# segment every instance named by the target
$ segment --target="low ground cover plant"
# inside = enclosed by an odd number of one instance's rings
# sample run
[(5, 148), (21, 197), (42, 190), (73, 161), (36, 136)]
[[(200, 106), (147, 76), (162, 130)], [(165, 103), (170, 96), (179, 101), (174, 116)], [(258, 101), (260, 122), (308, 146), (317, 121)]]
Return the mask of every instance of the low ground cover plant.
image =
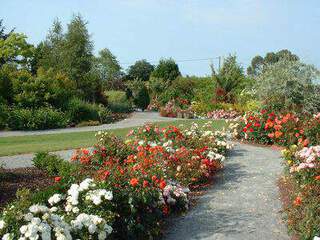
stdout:
[(165, 217), (174, 212), (187, 211), (189, 204), (189, 188), (197, 184), (206, 182), (215, 171), (221, 168), (227, 151), (231, 147), (226, 141), (227, 134), (223, 131), (216, 131), (208, 124), (202, 127), (195, 124), (188, 128), (178, 128), (174, 126), (163, 128), (153, 125), (146, 125), (136, 130), (131, 131), (125, 139), (118, 138), (106, 132), (97, 132), (97, 142), (92, 149), (79, 149), (72, 157), (72, 163), (65, 162), (57, 157), (43, 153), (39, 153), (34, 160), (35, 166), (45, 170), (55, 178), (56, 183), (47, 189), (33, 194), (26, 192), (20, 195), (18, 200), (8, 205), (0, 216), (0, 234), (4, 239), (25, 238), (60, 239), (148, 239), (157, 236), (161, 233), (161, 223)]

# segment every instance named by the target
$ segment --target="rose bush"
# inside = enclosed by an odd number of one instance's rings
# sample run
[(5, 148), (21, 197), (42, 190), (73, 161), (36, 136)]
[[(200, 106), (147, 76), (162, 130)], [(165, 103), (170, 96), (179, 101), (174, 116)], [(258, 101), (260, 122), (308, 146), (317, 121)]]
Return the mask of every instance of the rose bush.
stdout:
[(319, 201), (320, 195), (320, 145), (307, 147), (292, 145), (291, 147), (283, 151), (284, 162), (286, 171), (285, 181), (290, 183), (293, 190), (289, 192), (290, 203), (285, 208), (286, 215), (287, 214), (289, 230), (290, 230), (302, 239), (312, 239), (316, 236), (320, 236), (320, 205)]
[[(189, 204), (189, 188), (197, 184), (205, 182), (215, 171), (221, 168), (227, 150), (231, 147), (226, 141), (227, 134), (222, 131), (214, 131), (209, 123), (201, 127), (196, 124), (187, 129), (171, 126), (164, 128), (148, 124), (143, 127), (130, 131), (125, 139), (118, 138), (106, 132), (97, 132), (97, 142), (92, 149), (79, 149), (72, 155), (72, 161), (77, 166), (76, 170), (79, 177), (75, 178), (75, 174), (56, 176), (56, 183), (49, 191), (40, 192), (40, 196), (25, 197), (7, 206), (0, 216), (0, 233), (3, 239), (107, 239), (149, 239), (160, 234), (160, 228), (163, 218), (173, 212), (187, 211)], [(85, 180), (76, 180), (81, 178)]]

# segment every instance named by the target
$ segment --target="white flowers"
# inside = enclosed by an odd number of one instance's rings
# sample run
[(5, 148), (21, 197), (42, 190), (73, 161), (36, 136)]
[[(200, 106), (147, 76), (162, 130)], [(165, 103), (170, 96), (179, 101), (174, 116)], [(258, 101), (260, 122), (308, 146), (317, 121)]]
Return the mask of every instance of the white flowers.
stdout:
[(76, 229), (81, 230), (84, 228), (86, 228), (90, 234), (93, 234), (97, 233), (98, 234), (98, 238), (99, 240), (106, 239), (107, 235), (111, 233), (113, 229), (110, 225), (108, 225), (104, 219), (98, 216), (94, 215), (89, 215), (84, 213), (80, 213), (75, 220), (71, 221), (72, 226)]
[(60, 201), (64, 199), (64, 196), (61, 194), (54, 194), (53, 196), (48, 199), (48, 202), (51, 206), (56, 204), (60, 202)]
[(46, 206), (42, 205), (34, 204), (36, 205), (33, 205), (29, 207), (29, 211), (34, 214), (43, 213), (47, 212), (48, 210), (48, 208)]
[(114, 199), (113, 198), (113, 195), (111, 191), (107, 191), (106, 189), (96, 189), (98, 190), (93, 190), (89, 191), (86, 195), (86, 200), (90, 200), (91, 201), (96, 205), (100, 205), (102, 203), (103, 199), (110, 200)]
[[(67, 198), (65, 195), (56, 193), (51, 196), (48, 200), (49, 205), (53, 207), (49, 208), (45, 205), (35, 204), (29, 207), (28, 212), (23, 215), (24, 224), (20, 228), (18, 233), (5, 233), (2, 238), (4, 240), (9, 240), (14, 239), (25, 240), (29, 239), (34, 240), (40, 239), (45, 240), (57, 239), (58, 240), (71, 240), (75, 238), (73, 236), (85, 234), (91, 239), (105, 239), (112, 232), (112, 228), (107, 221), (107, 220), (100, 216), (87, 214), (88, 213), (79, 213), (82, 208), (79, 203), (89, 204), (85, 200), (91, 201), (94, 205), (91, 206), (91, 209), (105, 200), (112, 200), (113, 196), (112, 192), (105, 189), (95, 189), (96, 185), (93, 179), (87, 178), (79, 184), (72, 184), (67, 193)], [(0, 220), (0, 230), (5, 229), (6, 225), (7, 225), (4, 220)]]
[(6, 225), (5, 221), (1, 220), (0, 221), (0, 230), (4, 228)]

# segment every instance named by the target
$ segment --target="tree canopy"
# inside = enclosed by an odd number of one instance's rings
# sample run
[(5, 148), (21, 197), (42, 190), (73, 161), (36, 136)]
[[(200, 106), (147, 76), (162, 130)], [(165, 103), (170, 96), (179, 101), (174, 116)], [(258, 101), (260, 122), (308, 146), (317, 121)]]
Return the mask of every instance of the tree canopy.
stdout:
[(160, 60), (158, 65), (155, 68), (151, 75), (152, 77), (164, 79), (165, 81), (169, 81), (170, 82), (174, 80), (179, 76), (181, 75), (180, 71), (178, 66), (174, 60), (170, 58), (171, 59), (162, 59)]
[(268, 65), (273, 64), (277, 62), (282, 60), (293, 61), (298, 61), (299, 57), (290, 51), (286, 49), (284, 49), (277, 52), (269, 52), (263, 57), (259, 55), (256, 56), (252, 59), (251, 64), (247, 69), (247, 74), (251, 76), (257, 76), (265, 70)]
[(138, 79), (144, 81), (148, 81), (152, 72), (153, 72), (154, 68), (154, 66), (145, 60), (144, 59), (142, 60), (136, 61), (133, 65), (129, 67), (128, 72), (127, 78), (130, 80)]

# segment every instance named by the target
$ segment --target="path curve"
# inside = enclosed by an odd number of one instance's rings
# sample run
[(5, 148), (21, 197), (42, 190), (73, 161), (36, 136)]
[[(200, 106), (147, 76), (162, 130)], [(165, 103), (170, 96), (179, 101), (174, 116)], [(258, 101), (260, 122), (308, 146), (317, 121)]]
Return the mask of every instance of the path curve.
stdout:
[(285, 224), (282, 222), (280, 213), (281, 205), (279, 198), (276, 182), (282, 171), (280, 153), (279, 151), (266, 147), (260, 147), (236, 143), (236, 146), (225, 163), (225, 169), (217, 174), (214, 184), (210, 188), (207, 193), (199, 198), (195, 207), (188, 212), (185, 216), (171, 219), (168, 225), (170, 226), (164, 236), (164, 240), (192, 240), (196, 239), (207, 240), (278, 240), (289, 240)]
[[(0, 137), (19, 136), (36, 135), (53, 134), (75, 132), (98, 131), (103, 130), (114, 129), (129, 128), (134, 127), (141, 126), (147, 123), (166, 121), (171, 121), (178, 120), (178, 118), (171, 118), (161, 117), (158, 112), (135, 112), (131, 114), (130, 118), (125, 119), (115, 123), (110, 124), (106, 124), (98, 126), (92, 126), (76, 128), (54, 129), (50, 130), (28, 131), (0, 131)], [(10, 156), (6, 156), (0, 157), (0, 167), (2, 164), (4, 168), (8, 169), (26, 167), (32, 167), (32, 160), (35, 154), (31, 153), (23, 154)], [(58, 155), (67, 160), (70, 159), (75, 149), (65, 150), (51, 152)]]
[(171, 121), (177, 119), (174, 118), (161, 117), (158, 112), (133, 112), (129, 118), (113, 123), (109, 124), (105, 124), (97, 126), (91, 126), (72, 128), (52, 129), (46, 130), (24, 131), (0, 131), (0, 137), (18, 136), (37, 135), (53, 134), (64, 133), (79, 132), (96, 131), (112, 129), (127, 128), (132, 127), (141, 126), (148, 122)]

